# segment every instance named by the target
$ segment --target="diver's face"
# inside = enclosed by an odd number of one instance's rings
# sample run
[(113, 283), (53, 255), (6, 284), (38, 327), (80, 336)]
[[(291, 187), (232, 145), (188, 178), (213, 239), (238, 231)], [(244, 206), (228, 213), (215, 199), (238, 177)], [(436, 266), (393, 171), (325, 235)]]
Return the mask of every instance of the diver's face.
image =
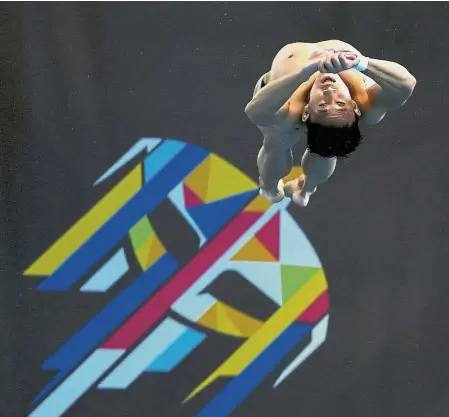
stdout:
[(323, 73), (315, 81), (310, 92), (310, 96), (308, 106), (308, 111), (310, 119), (313, 123), (317, 123), (326, 126), (338, 127), (351, 124), (355, 121), (356, 115), (353, 102), (348, 88), (341, 79), (338, 74), (327, 74)]

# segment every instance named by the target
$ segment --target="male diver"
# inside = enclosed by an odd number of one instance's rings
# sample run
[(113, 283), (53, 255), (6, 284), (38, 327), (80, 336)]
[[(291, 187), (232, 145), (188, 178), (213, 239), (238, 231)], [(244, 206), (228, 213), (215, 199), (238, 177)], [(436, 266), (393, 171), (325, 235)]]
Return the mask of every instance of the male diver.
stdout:
[[(263, 133), (263, 145), (259, 152), (257, 161), (259, 172), (260, 194), (275, 204), (286, 196), (291, 197), (296, 204), (303, 207), (307, 205), (311, 196), (319, 185), (328, 180), (335, 170), (337, 159), (346, 157), (357, 148), (362, 139), (362, 134), (368, 126), (378, 124), (388, 112), (402, 106), (411, 96), (417, 82), (407, 69), (397, 63), (365, 57), (351, 45), (336, 39), (315, 43), (294, 43), (284, 46), (277, 54), (272, 63), (271, 70), (260, 78), (255, 88), (252, 100), (246, 105), (245, 114)], [(303, 173), (299, 178), (284, 184), (282, 178), (290, 173), (293, 163), (292, 147), (305, 136), (307, 140), (307, 147), (301, 162)]]

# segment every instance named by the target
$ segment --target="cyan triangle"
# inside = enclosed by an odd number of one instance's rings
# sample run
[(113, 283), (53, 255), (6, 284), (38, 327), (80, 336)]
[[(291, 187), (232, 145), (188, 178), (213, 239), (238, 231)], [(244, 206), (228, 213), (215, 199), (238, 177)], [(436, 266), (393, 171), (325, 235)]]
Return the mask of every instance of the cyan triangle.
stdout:
[(287, 211), (281, 211), (280, 230), (281, 237), (280, 242), (280, 263), (286, 265), (306, 266), (319, 268), (321, 267), (321, 263), (311, 243), (301, 228)]
[(256, 194), (257, 190), (253, 190), (243, 193), (214, 202), (193, 207), (186, 209), (192, 218), (207, 238), (211, 237), (248, 203), (251, 198)]
[(257, 288), (264, 294), (280, 306), (282, 302), (281, 265), (279, 263), (255, 262), (230, 262), (229, 266), (231, 270), (236, 270), (248, 281)]

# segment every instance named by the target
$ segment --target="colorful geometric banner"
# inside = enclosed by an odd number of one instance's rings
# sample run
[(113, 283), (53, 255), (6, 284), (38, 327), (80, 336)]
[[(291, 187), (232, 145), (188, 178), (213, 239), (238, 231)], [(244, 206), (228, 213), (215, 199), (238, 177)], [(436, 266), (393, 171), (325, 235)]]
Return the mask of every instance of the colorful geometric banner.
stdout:
[[(25, 271), (24, 275), (44, 277), (38, 286), (39, 291), (66, 291), (79, 288), (80, 293), (107, 293), (114, 287), (114, 295), (106, 305), (43, 364), (43, 369), (59, 372), (35, 398), (32, 417), (59, 417), (76, 404), (90, 388), (124, 390), (137, 380), (151, 378), (153, 374), (168, 373), (180, 366), (187, 357), (197, 361), (200, 372), (201, 358), (196, 357), (196, 349), (214, 334), (239, 340), (238, 347), (215, 368), (199, 374), (201, 382), (185, 391), (185, 403), (208, 389), (209, 400), (197, 411), (200, 417), (227, 417), (272, 371), (276, 374), (276, 387), (286, 379), (325, 341), (329, 315), (329, 297), (324, 272), (317, 255), (304, 233), (286, 209), (290, 200), (273, 205), (259, 195), (256, 183), (220, 157), (194, 145), (171, 139), (150, 138), (141, 140), (98, 179), (96, 184), (106, 180), (112, 184), (110, 190)], [(242, 280), (278, 307), (268, 319), (263, 320), (211, 294), (208, 289), (225, 271), (235, 271)], [(193, 257), (185, 264), (176, 259), (163, 235), (164, 225), (152, 220), (152, 213), (162, 202), (170, 202), (198, 238)], [(278, 363), (300, 343), (304, 346), (288, 364), (279, 369)], [(214, 394), (210, 384), (219, 379), (226, 381), (224, 387)], [(122, 179), (114, 185), (113, 180), (118, 173)], [(295, 167), (291, 175), (299, 175), (300, 169)]]

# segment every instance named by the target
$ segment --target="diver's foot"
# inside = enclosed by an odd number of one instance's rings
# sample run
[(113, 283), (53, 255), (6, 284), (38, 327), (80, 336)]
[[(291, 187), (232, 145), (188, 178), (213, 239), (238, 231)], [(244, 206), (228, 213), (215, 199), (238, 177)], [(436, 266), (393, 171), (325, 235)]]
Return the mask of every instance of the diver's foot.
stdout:
[(306, 176), (302, 175), (298, 178), (290, 181), (285, 184), (284, 189), (285, 194), (287, 197), (291, 197), (293, 202), (297, 205), (301, 207), (307, 206), (311, 195), (316, 191), (316, 186), (313, 191), (307, 191), (303, 190), (304, 185), (305, 181), (305, 177)]
[(272, 203), (277, 203), (283, 200), (285, 196), (284, 189), (284, 184), (282, 179), (278, 181), (277, 189), (275, 190), (266, 190), (262, 188), (260, 188), (259, 193), (260, 195), (268, 200)]

